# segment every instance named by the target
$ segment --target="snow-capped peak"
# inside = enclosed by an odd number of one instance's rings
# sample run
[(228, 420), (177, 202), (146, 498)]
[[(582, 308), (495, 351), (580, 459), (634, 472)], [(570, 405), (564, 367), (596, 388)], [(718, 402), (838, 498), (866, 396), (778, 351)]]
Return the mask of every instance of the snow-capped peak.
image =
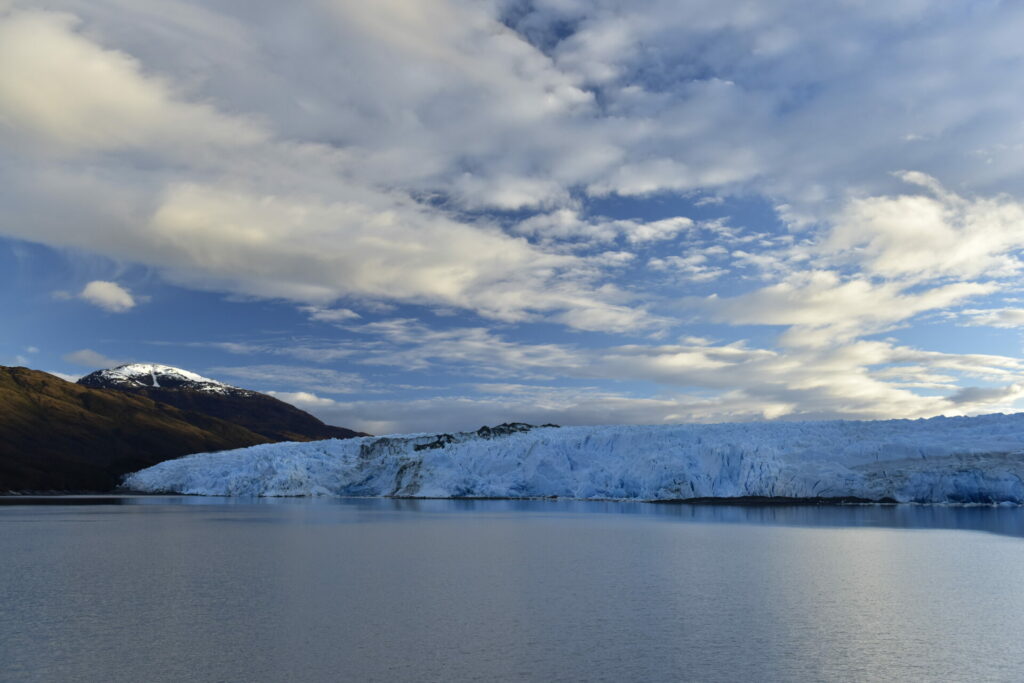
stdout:
[(251, 392), (205, 377), (193, 372), (176, 367), (152, 363), (132, 363), (94, 372), (81, 379), (79, 383), (89, 386), (100, 387), (186, 389), (208, 393), (234, 394)]

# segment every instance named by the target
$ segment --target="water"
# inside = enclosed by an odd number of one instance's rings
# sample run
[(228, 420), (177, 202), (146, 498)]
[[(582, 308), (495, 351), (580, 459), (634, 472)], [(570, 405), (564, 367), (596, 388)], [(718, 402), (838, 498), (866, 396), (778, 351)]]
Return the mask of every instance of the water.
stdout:
[(88, 505), (0, 505), (0, 681), (644, 680), (1023, 680), (1024, 674), (1024, 509), (913, 507), (723, 507), (567, 502), (339, 500), (234, 501), (213, 499), (148, 497), (87, 500)]

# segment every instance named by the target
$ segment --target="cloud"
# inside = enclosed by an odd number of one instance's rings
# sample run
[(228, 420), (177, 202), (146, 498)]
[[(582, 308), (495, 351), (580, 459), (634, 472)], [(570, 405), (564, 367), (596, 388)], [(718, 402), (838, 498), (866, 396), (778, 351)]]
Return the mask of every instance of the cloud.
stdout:
[[(1020, 311), (992, 301), (1017, 285), (1024, 234), (1022, 91), (1014, 88), (1023, 60), (1024, 8), (1011, 3), (840, 2), (809, 11), (806, 2), (619, 0), (517, 3), (417, 2), (265, 4), (45, 0), (4, 3), (0, 13), (0, 234), (150, 267), (168, 282), (195, 289), (287, 301), (335, 337), (271, 343), (244, 339), (218, 343), (220, 350), (387, 371), (444, 373), (478, 383), (584, 382), (601, 396), (572, 395), (559, 387), (507, 393), (433, 398), (394, 412), (419, 425), (461, 405), (475, 417), (493, 416), (499, 402), (568, 419), (699, 419), (801, 416), (905, 416), (976, 411), (1012, 405), (1021, 367), (1008, 357), (950, 354), (865, 338), (940, 313), (969, 325), (1017, 326)], [(314, 395), (344, 379), (269, 371), (259, 380)], [(354, 401), (345, 414), (369, 424), (388, 403)], [(414, 318), (424, 310), (458, 313), (446, 329), (432, 329)], [(122, 308), (138, 298), (123, 287), (93, 302)], [(723, 341), (661, 343), (696, 334)], [(637, 381), (663, 394), (632, 395)]]
[[(351, 358), (353, 363), (464, 378), (460, 387), (420, 387), (411, 399), (403, 389), (385, 384), (372, 388), (382, 398), (346, 400), (328, 399), (300, 374), (284, 369), (276, 378), (281, 391), (317, 396), (307, 407), (321, 418), (374, 433), (474, 428), (472, 423), (516, 419), (574, 424), (743, 421), (761, 419), (867, 419), (972, 414), (1011, 409), (1019, 394), (1004, 387), (1024, 385), (1024, 361), (1009, 356), (939, 353), (888, 342), (859, 340), (837, 345), (768, 349), (741, 343), (723, 344), (700, 338), (685, 338), (674, 344), (634, 344), (604, 348), (515, 342), (482, 328), (431, 330), (411, 320), (394, 320), (360, 327), (359, 333), (369, 339)], [(638, 382), (655, 387), (644, 394), (634, 393)]]
[[(510, 12), (506, 6), (440, 1), (427, 8), (397, 1), (370, 6), (338, 3), (249, 14), (187, 5), (49, 0), (43, 9), (8, 10), (0, 20), (8, 70), (0, 69), (0, 110), (6, 123), (2, 140), (18, 173), (1, 174), (6, 234), (63, 246), (76, 246), (159, 268), (168, 279), (186, 286), (296, 301), (324, 307), (340, 297), (445, 306), (503, 321), (553, 321), (583, 329), (620, 332), (662, 325), (635, 293), (614, 285), (613, 265), (567, 254), (558, 242), (622, 240), (630, 249), (675, 239), (695, 227), (686, 216), (652, 220), (588, 217), (586, 193), (632, 195), (671, 192), (753, 192), (773, 196), (789, 213), (837, 221), (825, 248), (832, 258), (857, 258), (872, 275), (989, 272), (1010, 266), (1019, 209), (1008, 199), (969, 199), (944, 191), (924, 173), (997, 191), (1024, 170), (1012, 147), (1018, 103), (1006, 88), (990, 88), (1017, 53), (1006, 32), (1022, 15), (1004, 6), (962, 16), (914, 7), (887, 15), (854, 3), (811, 14), (789, 1), (754, 11), (734, 3), (544, 3)], [(909, 164), (923, 172), (901, 176), (932, 191), (932, 197), (883, 194), (902, 182), (890, 172)], [(507, 233), (480, 211), (519, 209), (528, 214)], [(956, 64), (941, 87), (921, 75), (926, 65)], [(992, 141), (981, 159), (975, 130), (983, 116)], [(690, 271), (684, 281), (709, 282), (719, 270)], [(830, 209), (853, 189), (859, 197), (838, 214)], [(854, 115), (850, 102), (872, 102), (871, 117)], [(843, 48), (823, 38), (841, 26)], [(955, 56), (936, 49), (937, 43), (963, 46)], [(937, 247), (923, 247), (919, 235), (934, 234)], [(946, 244), (952, 239), (967, 246), (961, 257)], [(185, 53), (203, 64), (199, 80)], [(900, 92), (907, 106), (893, 104), (889, 92)], [(748, 250), (743, 256), (751, 264), (764, 257)], [(285, 16), (291, 31), (276, 30)]]
[[(282, 140), (329, 141), (359, 164), (359, 180), (445, 195), (465, 208), (519, 208), (571, 202), (573, 188), (628, 194), (751, 186), (798, 208), (812, 196), (838, 198), (851, 186), (882, 193), (894, 185), (890, 172), (908, 165), (959, 182), (1007, 186), (1022, 169), (1014, 150), (1019, 95), (995, 86), (1012, 80), (1020, 50), (1012, 38), (1021, 10), (1002, 3), (968, 12), (965, 6), (913, 8), (884, 16), (863, 4), (849, 3), (810, 13), (803, 2), (781, 2), (752, 11), (746, 2), (598, 2), (522, 4), (435, 2), (427, 9), (408, 2), (340, 3), (246, 13), (229, 5), (205, 10), (183, 3), (87, 3), (51, 0), (46, 5), (79, 13), (79, 25), (62, 12), (14, 14), (20, 34), (37, 38), (42, 53), (55, 44), (108, 65), (102, 82), (125, 87), (135, 105), (98, 122), (100, 140), (151, 141), (163, 132), (173, 145), (186, 120), (221, 149), (227, 140), (244, 146), (273, 135)], [(85, 78), (56, 58), (48, 68), (70, 73), (68, 123), (44, 134), (85, 129), (93, 112), (105, 113), (107, 87), (83, 93)], [(225, 114), (211, 109), (210, 101), (225, 102), (224, 111), (247, 113), (230, 119), (236, 136), (223, 132)], [(202, 63), (204, 79), (198, 80), (185, 52)], [(270, 90), (286, 93), (281, 99), (262, 96)], [(195, 100), (182, 110), (184, 96)]]
[(661, 258), (656, 257), (648, 260), (648, 267), (656, 271), (670, 272), (684, 279), (699, 282), (711, 281), (723, 276), (728, 272), (726, 269), (709, 265), (709, 259), (706, 254), (696, 253), (684, 257), (680, 256), (669, 256)]
[(308, 314), (310, 319), (321, 322), (336, 323), (357, 319), (361, 317), (357, 312), (344, 308), (324, 308), (313, 306), (304, 306), (299, 309)]
[(282, 365), (254, 365), (252, 366), (225, 366), (210, 368), (208, 372), (212, 375), (229, 377), (252, 383), (259, 388), (272, 387), (302, 388), (309, 391), (336, 394), (352, 393), (363, 388), (364, 382), (358, 374), (341, 372), (333, 369)]
[(1007, 196), (965, 198), (946, 190), (933, 178), (921, 173), (899, 173), (902, 179), (927, 190), (929, 194), (866, 197), (849, 202), (835, 219), (835, 223), (822, 246), (824, 252), (836, 258), (856, 261), (868, 275), (918, 280), (952, 276), (961, 278), (1011, 276), (1019, 272), (1022, 266), (1016, 252), (1024, 247), (1024, 205)]
[(424, 370), (439, 362), (484, 376), (531, 375), (548, 375), (554, 372), (569, 372), (586, 364), (586, 358), (571, 347), (557, 344), (526, 344), (513, 342), (484, 327), (465, 327), (443, 330), (434, 330), (412, 319), (393, 319), (364, 325), (354, 330), (369, 337), (379, 337), (387, 341), (387, 345), (369, 349), (358, 362), (363, 364), (393, 366), (411, 370)]
[(987, 403), (999, 402), (1006, 403), (1024, 397), (1024, 386), (1015, 384), (1004, 387), (965, 387), (960, 389), (947, 399), (954, 404)]
[(336, 341), (315, 340), (296, 338), (289, 338), (286, 343), (263, 342), (148, 342), (157, 346), (179, 346), (202, 349), (214, 349), (236, 355), (246, 355), (263, 354), (289, 357), (308, 362), (326, 363), (353, 356), (360, 348), (353, 344), (340, 343)]
[(990, 293), (998, 289), (995, 285), (969, 282), (957, 283), (910, 292), (907, 284), (896, 282), (876, 283), (861, 277), (845, 279), (833, 271), (807, 271), (793, 274), (784, 281), (735, 297), (723, 299), (713, 295), (702, 302), (704, 309), (715, 319), (734, 324), (752, 324), (792, 326), (783, 339), (784, 344), (799, 346), (844, 342), (856, 337), (889, 329), (895, 324), (927, 311), (945, 308), (971, 298)]
[(105, 369), (121, 365), (126, 361), (113, 359), (91, 349), (82, 349), (64, 355), (62, 358), (66, 361), (74, 364), (93, 369)]
[[(34, 214), (30, 220), (8, 220), (1, 226), (8, 234), (62, 246), (76, 246), (160, 268), (169, 280), (192, 287), (299, 301), (322, 306), (342, 296), (453, 306), (504, 321), (552, 318), (570, 325), (624, 329), (651, 324), (642, 306), (626, 306), (627, 296), (610, 285), (593, 286), (602, 274), (584, 259), (548, 251), (505, 233), (485, 218), (467, 221), (415, 198), (416, 184), (396, 187), (393, 173), (378, 180), (363, 152), (325, 142), (276, 139), (251, 121), (258, 116), (225, 113), (142, 67), (138, 59), (95, 42), (69, 14), (29, 11), (8, 14), (0, 27), (11, 40), (4, 43), (18, 69), (0, 70), (0, 107), (22, 178), (0, 195), (6, 206)], [(555, 104), (546, 90), (542, 110), (558, 112), (585, 98), (524, 45), (512, 38), (491, 56), (528, 64), (532, 74), (548, 80), (566, 106)], [(46, 83), (70, 84), (58, 93), (36, 92), (22, 66)], [(375, 31), (384, 31), (375, 13), (360, 11), (355, 18)], [(452, 57), (449, 49), (435, 44), (427, 53)], [(520, 94), (545, 85), (522, 80)], [(461, 63), (478, 71), (482, 63), (466, 56)], [(474, 40), (490, 35), (477, 25)], [(474, 88), (486, 87), (486, 79), (473, 79)], [(148, 169), (139, 174), (136, 161)]]
[(512, 420), (538, 424), (550, 422), (565, 425), (626, 424), (668, 424), (688, 422), (747, 421), (769, 419), (833, 419), (838, 416), (856, 419), (972, 414), (1005, 410), (1024, 394), (1020, 384), (991, 388), (973, 387), (951, 393), (948, 397), (917, 395), (906, 388), (873, 379), (852, 365), (816, 376), (826, 366), (821, 363), (804, 373), (796, 372), (796, 364), (778, 359), (772, 376), (759, 374), (729, 391), (710, 396), (697, 393), (665, 392), (657, 396), (639, 396), (595, 386), (565, 387), (513, 384), (476, 384), (468, 393), (417, 398), (341, 401), (302, 391), (275, 395), (316, 415), (326, 422), (376, 434), (465, 430)]
[(136, 306), (136, 300), (130, 291), (114, 282), (98, 280), (87, 283), (77, 297), (110, 312), (117, 313), (126, 312)]
[(439, 396), (422, 399), (359, 401), (346, 402), (333, 400), (302, 392), (275, 395), (316, 415), (326, 422), (376, 434), (470, 430), (509, 421), (522, 421), (536, 424), (553, 423), (562, 424), (654, 424), (675, 422), (686, 413), (684, 408), (689, 402), (647, 398), (643, 399), (592, 390), (572, 391), (536, 387), (531, 389), (515, 388), (510, 392), (481, 396)]
[(61, 372), (51, 371), (46, 371), (50, 374), (60, 378), (68, 382), (75, 382), (82, 377), (82, 375), (70, 374)]
[(1024, 309), (1016, 308), (1002, 308), (1000, 309), (967, 309), (960, 312), (959, 317), (963, 320), (963, 324), (970, 326), (982, 326), (1002, 328), (1015, 328), (1024, 326)]
[(537, 214), (518, 223), (515, 227), (516, 232), (541, 238), (548, 241), (555, 240), (578, 239), (591, 242), (610, 242), (620, 237), (630, 244), (639, 244), (673, 239), (680, 233), (693, 228), (695, 222), (688, 217), (680, 216), (651, 221), (645, 221), (637, 219), (611, 219), (603, 217), (583, 218), (576, 210), (563, 208), (547, 214)]
[(79, 21), (71, 14), (45, 11), (15, 11), (0, 20), (0, 108), (0, 116), (7, 125), (1, 130), (28, 134), (55, 153), (159, 146), (167, 154), (199, 153), (203, 144), (251, 144), (264, 136), (256, 127), (221, 115), (208, 105), (181, 103), (175, 99), (172, 88), (162, 80), (143, 74), (140, 62), (123, 52), (103, 49), (74, 31)]
[[(974, 354), (945, 354), (875, 341), (858, 341), (835, 347), (808, 347), (779, 351), (735, 345), (721, 346), (694, 344), (657, 347), (629, 346), (609, 351), (594, 370), (595, 374), (652, 381), (665, 385), (713, 390), (716, 400), (713, 414), (694, 413), (691, 419), (708, 420), (720, 415), (798, 418), (802, 419), (920, 417), (941, 414), (951, 415), (1009, 409), (1017, 396), (1003, 392), (977, 392), (957, 396), (958, 384), (966, 378), (996, 383), (1018, 383), (1024, 371), (1024, 363), (1015, 358)], [(922, 386), (932, 391), (926, 394), (917, 393)]]
[(338, 404), (335, 400), (328, 398), (320, 397), (313, 393), (301, 391), (297, 392), (287, 392), (269, 391), (265, 393), (292, 405), (308, 411), (312, 409), (323, 410), (328, 410)]

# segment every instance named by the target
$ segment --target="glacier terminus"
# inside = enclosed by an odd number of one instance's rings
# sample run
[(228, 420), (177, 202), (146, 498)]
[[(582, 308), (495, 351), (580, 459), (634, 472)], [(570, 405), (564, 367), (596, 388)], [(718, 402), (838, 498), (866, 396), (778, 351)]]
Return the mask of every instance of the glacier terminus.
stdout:
[(124, 487), (137, 491), (222, 496), (376, 496), (438, 498), (557, 498), (673, 501), (700, 499), (769, 498), (951, 504), (1024, 504), (1024, 414), (972, 416), (912, 420), (785, 422), (635, 426), (534, 427), (518, 424), (451, 434), (418, 434), (261, 445), (223, 452), (197, 454), (161, 463), (125, 477)]

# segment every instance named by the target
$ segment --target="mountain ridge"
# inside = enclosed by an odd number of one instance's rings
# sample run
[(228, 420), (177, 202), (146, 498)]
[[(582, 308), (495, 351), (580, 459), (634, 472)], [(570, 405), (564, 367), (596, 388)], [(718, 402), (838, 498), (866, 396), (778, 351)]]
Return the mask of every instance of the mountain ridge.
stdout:
[(236, 424), (200, 413), (182, 410), (139, 395), (91, 388), (67, 381), (44, 372), (27, 368), (0, 366), (0, 491), (110, 491), (119, 484), (122, 475), (139, 468), (198, 451), (227, 449), (270, 442), (267, 438)]
[(106, 369), (97, 370), (79, 379), (76, 383), (95, 388), (141, 389), (146, 388), (189, 390), (209, 393), (251, 395), (257, 392), (233, 386), (178, 367), (154, 363), (129, 363)]
[(132, 364), (95, 372), (74, 383), (41, 371), (22, 367), (0, 366), (0, 494), (11, 492), (107, 492), (116, 488), (125, 474), (191, 453), (225, 450), (284, 441), (304, 441), (361, 436), (360, 432), (327, 425), (311, 415), (270, 396), (206, 378), (186, 370), (158, 364)]
[(78, 384), (92, 388), (112, 390), (139, 395), (189, 411), (201, 412), (242, 426), (273, 441), (307, 441), (334, 438), (346, 439), (366, 435), (362, 432), (326, 424), (312, 415), (269, 395), (220, 382), (177, 367), (151, 363), (132, 363), (94, 372), (78, 380)]

